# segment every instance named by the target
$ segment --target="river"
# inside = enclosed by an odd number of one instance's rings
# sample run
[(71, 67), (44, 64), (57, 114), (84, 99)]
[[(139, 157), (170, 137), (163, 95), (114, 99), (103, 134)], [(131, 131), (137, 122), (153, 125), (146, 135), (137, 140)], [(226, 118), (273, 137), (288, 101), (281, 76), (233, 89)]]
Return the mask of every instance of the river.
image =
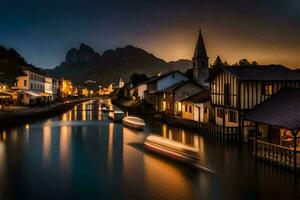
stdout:
[[(65, 199), (150, 199), (166, 200), (211, 199), (300, 199), (300, 179), (290, 172), (256, 161), (251, 154), (252, 146), (245, 144), (233, 144), (221, 142), (211, 138), (206, 138), (203, 134), (168, 126), (146, 116), (146, 126), (144, 131), (136, 131), (125, 127), (120, 123), (116, 123), (108, 118), (108, 114), (100, 111), (99, 107), (100, 101), (90, 101), (76, 106), (71, 110), (61, 115), (47, 119), (33, 122), (1, 132), (0, 137), (0, 199)], [(142, 143), (145, 137), (150, 134), (157, 134), (188, 145), (196, 145), (199, 150), (200, 165), (217, 172), (212, 173), (170, 160), (144, 150)]]

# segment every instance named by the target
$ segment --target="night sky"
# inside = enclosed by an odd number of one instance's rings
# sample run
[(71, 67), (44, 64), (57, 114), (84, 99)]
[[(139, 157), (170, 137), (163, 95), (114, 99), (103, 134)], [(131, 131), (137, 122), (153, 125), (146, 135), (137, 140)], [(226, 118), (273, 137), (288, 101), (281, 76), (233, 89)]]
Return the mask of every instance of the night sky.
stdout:
[(123, 46), (130, 44), (142, 48), (167, 61), (185, 58), (191, 58), (193, 53), (198, 31), (201, 27), (211, 64), (218, 54), (230, 63), (234, 63), (242, 58), (255, 59), (259, 64), (280, 63), (293, 68), (300, 67), (300, 0), (184, 0), (109, 0), (105, 1), (97, 0), (53, 0), (49, 1), (35, 0), (0, 0), (0, 44), (10, 48), (14, 48), (24, 56), (27, 61), (39, 67), (52, 68), (64, 60), (66, 52), (72, 47), (77, 47), (83, 42), (89, 45), (102, 54), (104, 50)]

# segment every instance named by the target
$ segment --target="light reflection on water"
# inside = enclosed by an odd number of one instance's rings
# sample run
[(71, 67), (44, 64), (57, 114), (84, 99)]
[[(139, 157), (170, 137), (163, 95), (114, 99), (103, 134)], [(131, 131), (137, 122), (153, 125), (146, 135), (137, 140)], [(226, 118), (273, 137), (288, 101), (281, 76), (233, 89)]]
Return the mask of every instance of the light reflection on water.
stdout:
[[(251, 152), (244, 146), (223, 144), (206, 138), (193, 132), (168, 126), (159, 122), (146, 118), (147, 126), (144, 132), (132, 130), (108, 119), (107, 113), (103, 113), (99, 107), (103, 101), (98, 102), (87, 102), (77, 106), (72, 110), (59, 116), (4, 131), (0, 133), (0, 199), (168, 199), (258, 199), (262, 193), (265, 198), (276, 198), (296, 199), (299, 189), (298, 180), (292, 175), (280, 170), (274, 170), (266, 165), (256, 164), (251, 158)], [(203, 165), (216, 169), (221, 172), (222, 176), (216, 176), (175, 162), (149, 152), (145, 152), (141, 144), (146, 136), (153, 133), (198, 149), (200, 161)]]

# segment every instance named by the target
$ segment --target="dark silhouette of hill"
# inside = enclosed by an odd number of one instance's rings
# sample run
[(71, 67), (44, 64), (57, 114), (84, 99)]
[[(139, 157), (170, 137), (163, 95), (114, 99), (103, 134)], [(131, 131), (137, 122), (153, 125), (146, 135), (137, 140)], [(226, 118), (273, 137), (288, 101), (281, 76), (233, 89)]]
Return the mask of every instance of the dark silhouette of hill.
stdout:
[(3, 83), (11, 85), (15, 82), (17, 76), (21, 75), (23, 74), (21, 68), (21, 67), (25, 66), (29, 66), (29, 65), (25, 60), (18, 52), (13, 49), (6, 49), (5, 47), (1, 46), (0, 47), (0, 83)]
[(192, 61), (188, 59), (179, 59), (181, 60), (174, 61), (170, 61), (169, 63), (171, 66), (173, 71), (174, 70), (179, 70), (183, 72), (184, 72), (192, 67)]
[(149, 76), (162, 72), (170, 71), (172, 69), (170, 64), (159, 58), (158, 58), (142, 49), (132, 46), (127, 46), (122, 48), (118, 48), (114, 50), (107, 50), (101, 55), (85, 44), (81, 44), (79, 49), (73, 48), (68, 51), (64, 62), (52, 70), (48, 68), (47, 72), (57, 76), (62, 76), (72, 80), (76, 84), (83, 84), (87, 80), (97, 81), (97, 83), (106, 85), (111, 82), (117, 82), (121, 76), (126, 82), (133, 73), (143, 73)]

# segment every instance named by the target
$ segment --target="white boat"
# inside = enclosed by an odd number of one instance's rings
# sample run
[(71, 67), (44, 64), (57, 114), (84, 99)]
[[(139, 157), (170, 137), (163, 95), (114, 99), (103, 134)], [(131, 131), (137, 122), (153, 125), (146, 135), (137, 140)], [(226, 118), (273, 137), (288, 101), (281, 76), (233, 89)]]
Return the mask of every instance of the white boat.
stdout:
[(198, 153), (199, 155), (199, 149), (198, 149), (194, 147), (188, 146), (179, 142), (173, 141), (163, 137), (154, 135), (150, 135), (145, 139), (144, 143), (144, 147), (148, 150), (159, 154), (170, 159), (189, 164), (196, 166), (199, 160)]
[(136, 117), (130, 116), (126, 116), (128, 117), (124, 117), (122, 121), (125, 126), (136, 129), (141, 130), (143, 130), (145, 126), (145, 123), (143, 119)]
[(124, 116), (124, 112), (122, 111), (112, 111), (114, 112), (110, 112), (108, 116), (109, 116), (109, 118), (118, 122), (121, 122), (123, 120)]

